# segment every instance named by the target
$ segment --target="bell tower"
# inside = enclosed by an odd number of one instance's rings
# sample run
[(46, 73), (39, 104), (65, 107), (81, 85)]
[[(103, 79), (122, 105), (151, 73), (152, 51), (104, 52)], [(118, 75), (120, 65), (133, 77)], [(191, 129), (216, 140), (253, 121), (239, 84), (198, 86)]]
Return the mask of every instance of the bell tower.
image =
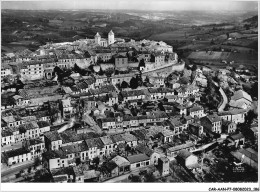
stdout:
[(97, 31), (97, 34), (95, 36), (95, 43), (99, 45), (100, 45), (101, 37)]
[(110, 45), (114, 43), (115, 42), (114, 38), (114, 34), (112, 30), (108, 33), (108, 45)]

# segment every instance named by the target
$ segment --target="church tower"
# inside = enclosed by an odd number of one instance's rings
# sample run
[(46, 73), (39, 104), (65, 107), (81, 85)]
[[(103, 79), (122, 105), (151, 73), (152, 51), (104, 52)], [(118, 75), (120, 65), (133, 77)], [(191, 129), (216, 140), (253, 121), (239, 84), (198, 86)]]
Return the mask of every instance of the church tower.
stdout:
[(114, 43), (115, 42), (114, 38), (114, 34), (112, 30), (108, 33), (108, 45), (110, 45)]
[(101, 37), (97, 31), (97, 34), (95, 36), (95, 43), (99, 45), (100, 45)]

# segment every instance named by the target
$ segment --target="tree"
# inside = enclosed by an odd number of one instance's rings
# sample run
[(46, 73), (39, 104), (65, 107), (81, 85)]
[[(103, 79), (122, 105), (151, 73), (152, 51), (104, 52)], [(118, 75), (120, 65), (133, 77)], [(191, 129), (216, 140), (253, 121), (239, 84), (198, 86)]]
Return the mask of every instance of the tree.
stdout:
[(141, 59), (139, 63), (139, 69), (140, 71), (140, 67), (145, 67), (145, 64), (144, 59)]
[(38, 158), (40, 157), (36, 157), (34, 160), (34, 167), (36, 167), (40, 165), (41, 164), (41, 160)]
[(258, 98), (258, 82), (255, 82), (252, 87), (250, 93), (251, 91), (251, 96), (254, 97)]
[(196, 76), (196, 71), (192, 71), (191, 78), (191, 82), (193, 82)]
[(193, 64), (192, 68), (191, 69), (192, 71), (196, 71), (197, 69), (198, 68), (196, 64)]
[(144, 176), (145, 178), (145, 182), (155, 182), (156, 180), (155, 175), (154, 177), (153, 172), (148, 172), (150, 173), (146, 173)]
[(188, 84), (189, 83), (189, 79), (186, 77), (182, 77), (179, 79), (179, 83), (182, 84)]
[(102, 76), (104, 75), (104, 72), (100, 66), (100, 69), (98, 73), (101, 77)]
[(244, 27), (247, 31), (248, 30), (250, 29), (250, 25), (249, 24), (245, 24)]
[(104, 71), (104, 72), (107, 77), (112, 77), (110, 76), (114, 73), (114, 69), (113, 68), (109, 68)]
[(99, 56), (96, 63), (97, 64), (99, 64), (103, 62), (103, 61)]
[(94, 163), (96, 168), (97, 168), (100, 162), (100, 158), (97, 156), (98, 157), (94, 157), (92, 161), (93, 165)]
[(229, 33), (226, 33), (227, 39), (229, 38)]
[(124, 80), (121, 84), (121, 88), (128, 88), (129, 86), (129, 84), (125, 81)]
[(113, 106), (114, 110), (118, 110), (118, 104), (116, 102)]
[(155, 58), (154, 54), (151, 54), (151, 57), (150, 62), (154, 63), (155, 62)]
[(34, 178), (35, 182), (46, 182), (44, 183), (50, 182), (50, 181), (52, 177), (52, 176), (48, 171), (48, 170), (44, 168), (44, 169), (37, 170), (35, 173)]
[(130, 86), (132, 89), (136, 89), (138, 86), (138, 81), (135, 77), (132, 77), (131, 81), (130, 79)]
[(257, 118), (257, 115), (253, 112), (255, 111), (252, 110), (248, 111), (248, 112), (245, 116), (245, 124), (250, 125), (252, 124), (254, 118)]

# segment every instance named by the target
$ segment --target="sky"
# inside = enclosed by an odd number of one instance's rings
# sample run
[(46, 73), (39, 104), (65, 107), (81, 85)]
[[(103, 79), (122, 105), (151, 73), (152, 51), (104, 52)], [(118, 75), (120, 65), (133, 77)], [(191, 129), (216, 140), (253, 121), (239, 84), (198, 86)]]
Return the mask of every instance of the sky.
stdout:
[(239, 1), (217, 0), (181, 0), (183, 1), (177, 0), (68, 0), (58, 0), (52, 1), (48, 0), (42, 1), (10, 1), (2, 0), (1, 5), (1, 9), (16, 9), (35, 10), (58, 9), (68, 9), (72, 10), (81, 9), (116, 9), (139, 10), (159, 10), (157, 11), (166, 10), (192, 10), (199, 11), (197, 10), (220, 11), (229, 11), (258, 11), (258, 3), (255, 1)]

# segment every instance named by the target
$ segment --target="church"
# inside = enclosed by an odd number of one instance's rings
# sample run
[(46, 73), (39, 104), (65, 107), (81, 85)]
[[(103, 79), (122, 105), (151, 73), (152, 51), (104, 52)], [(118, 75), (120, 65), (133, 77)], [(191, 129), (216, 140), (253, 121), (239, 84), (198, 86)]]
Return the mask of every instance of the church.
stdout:
[(114, 34), (112, 30), (108, 33), (108, 39), (101, 38), (101, 37), (97, 31), (97, 34), (95, 36), (95, 43), (101, 46), (106, 47), (114, 43), (115, 41)]

